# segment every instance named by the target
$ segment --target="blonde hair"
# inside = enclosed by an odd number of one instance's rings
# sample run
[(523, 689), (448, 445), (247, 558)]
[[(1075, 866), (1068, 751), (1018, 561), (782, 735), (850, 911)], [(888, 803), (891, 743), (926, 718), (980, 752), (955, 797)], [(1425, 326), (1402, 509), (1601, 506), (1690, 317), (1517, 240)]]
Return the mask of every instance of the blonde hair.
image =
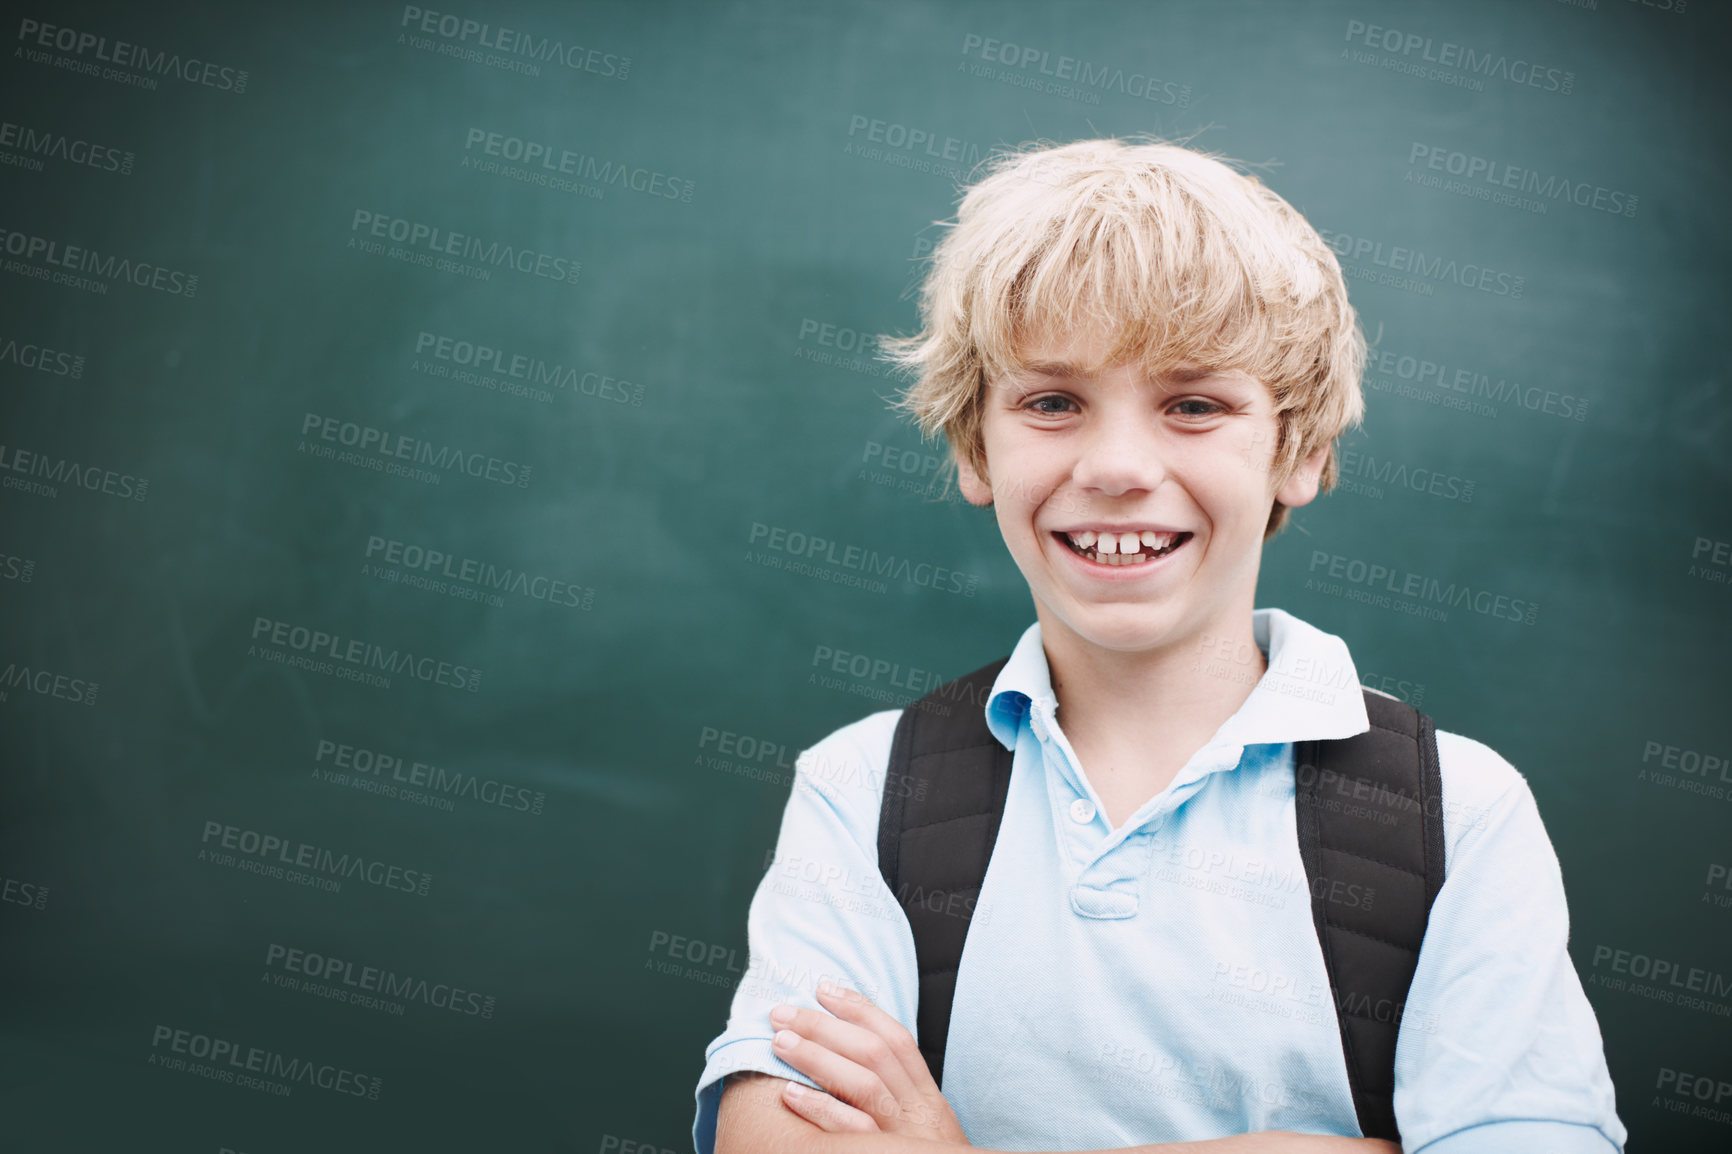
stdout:
[[(935, 246), (919, 294), (921, 331), (910, 337), (880, 336), (882, 358), (916, 377), (894, 406), (913, 417), (928, 439), (942, 432), (982, 477), (987, 476), (981, 425), (986, 384), (1022, 367), (1030, 343), (1102, 324), (1114, 338), (1104, 365), (1137, 361), (1153, 376), (1180, 367), (1242, 370), (1264, 383), (1272, 393), (1279, 429), (1272, 471), (1283, 482), (1303, 458), (1328, 445), (1320, 486), (1326, 492), (1337, 479), (1335, 438), (1362, 419), (1365, 343), (1335, 255), (1297, 211), (1253, 176), (1237, 171), (1216, 155), (1149, 138), (1029, 144), (984, 160), (986, 174), (966, 189), (953, 224)], [(1287, 509), (1276, 501), (1264, 537), (1272, 536), (1286, 521)]]

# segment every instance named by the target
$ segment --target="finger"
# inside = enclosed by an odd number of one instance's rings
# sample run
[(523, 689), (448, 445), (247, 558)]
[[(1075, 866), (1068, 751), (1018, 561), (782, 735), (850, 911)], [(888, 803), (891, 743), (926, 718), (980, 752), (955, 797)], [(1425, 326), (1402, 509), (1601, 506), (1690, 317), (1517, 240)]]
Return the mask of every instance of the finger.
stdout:
[(790, 1080), (783, 1088), (783, 1100), (792, 1111), (828, 1132), (878, 1133), (878, 1126), (872, 1117), (820, 1090), (814, 1090), (799, 1082)]
[[(913, 1034), (898, 1020), (878, 1007), (861, 993), (821, 982), (817, 992), (820, 1003), (838, 1018), (869, 1030), (886, 1043), (906, 1079), (906, 1088), (923, 1092), (937, 1087)], [(887, 1086), (899, 1092), (903, 1089), (886, 1078)]]
[(894, 1050), (892, 1043), (870, 1029), (844, 1020), (823, 1009), (796, 1008), (791, 1015), (779, 1014), (773, 1022), (810, 1043), (816, 1043), (828, 1054), (844, 1060), (856, 1070), (865, 1072), (870, 1078), (862, 1078), (850, 1069), (834, 1067), (837, 1076), (847, 1079), (838, 1086), (825, 1081), (810, 1071), (806, 1071), (827, 1090), (862, 1108), (873, 1109), (885, 1093), (897, 1099), (915, 1095), (915, 1085)]
[(897, 1019), (878, 1008), (867, 996), (828, 981), (820, 983), (817, 990), (821, 1003), (840, 1018), (863, 1025), (885, 1041), (912, 1086), (910, 1092), (903, 1092), (897, 1079), (879, 1067), (881, 1077), (895, 1092), (894, 1098), (882, 1101), (872, 1112), (881, 1130), (902, 1132), (919, 1131), (921, 1136), (966, 1142), (966, 1137), (932, 1075), (912, 1033)]
[[(822, 1043), (803, 1036), (791, 1027), (777, 1031), (772, 1040), (772, 1049), (776, 1056), (806, 1075), (832, 1096), (852, 1106), (868, 1110), (891, 1097), (880, 1077), (870, 1069), (832, 1050)], [(827, 1017), (822, 1011), (803, 1011)]]
[[(803, 1037), (793, 1029), (784, 1029), (772, 1040), (773, 1050), (789, 1064), (805, 1074), (834, 1097), (869, 1114), (882, 1132), (912, 1132), (953, 1140), (961, 1134), (952, 1112), (935, 1085), (926, 1093), (912, 1091), (900, 1096), (888, 1089), (883, 1078), (869, 1068), (836, 1053), (818, 1041)], [(823, 1011), (803, 1011), (823, 1018)]]

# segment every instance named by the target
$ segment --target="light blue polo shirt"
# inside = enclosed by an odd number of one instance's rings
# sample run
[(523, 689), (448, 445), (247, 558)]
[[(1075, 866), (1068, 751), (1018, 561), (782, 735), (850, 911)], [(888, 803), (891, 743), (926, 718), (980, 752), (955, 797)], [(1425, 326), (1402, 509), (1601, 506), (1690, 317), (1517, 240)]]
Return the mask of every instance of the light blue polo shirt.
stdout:
[[(1015, 755), (1003, 819), (960, 963), (946, 1052), (944, 1093), (972, 1143), (1002, 1150), (1096, 1149), (1211, 1138), (1269, 1129), (1360, 1136), (1295, 829), (1293, 742), (1346, 737), (1370, 728), (1347, 645), (1279, 609), (1255, 611), (1254, 634), (1270, 665), (1243, 705), (1171, 781), (1115, 831), (1060, 726), (1038, 622), (1023, 634), (984, 706), (989, 728)], [(1394, 1107), (1407, 1150), (1438, 1154), (1607, 1154), (1625, 1143), (1597, 1023), (1567, 951), (1568, 917), (1559, 866), (1525, 779), (1493, 750), (1439, 730), (1447, 877), (1433, 907), (1398, 1038)], [(890, 709), (841, 728), (801, 755), (773, 861), (749, 906), (749, 964), (697, 1086), (694, 1140), (698, 1154), (711, 1154), (723, 1075), (749, 1069), (816, 1084), (772, 1053), (768, 1011), (779, 1001), (816, 1008), (815, 985), (826, 977), (860, 991), (914, 1032), (918, 977), (912, 932), (877, 868), (877, 827), (892, 736), (901, 711)], [(1199, 673), (1252, 679), (1254, 658), (1199, 651)]]

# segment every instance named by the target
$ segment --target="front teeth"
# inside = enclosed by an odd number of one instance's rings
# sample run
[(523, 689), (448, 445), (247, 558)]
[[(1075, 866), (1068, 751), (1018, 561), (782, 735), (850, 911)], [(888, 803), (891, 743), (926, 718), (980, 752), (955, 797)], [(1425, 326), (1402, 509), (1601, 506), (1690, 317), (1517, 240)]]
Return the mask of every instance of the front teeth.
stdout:
[[(1079, 551), (1094, 549), (1094, 560), (1098, 563), (1109, 565), (1142, 564), (1150, 560), (1153, 552), (1170, 547), (1178, 538), (1178, 533), (1150, 531), (1118, 533), (1084, 530), (1068, 534), (1069, 539)], [(1141, 552), (1145, 546), (1150, 553)]]
[(1157, 547), (1162, 535), (1148, 530), (1140, 535), (1136, 532), (1116, 533), (1097, 533), (1093, 531), (1083, 531), (1072, 538), (1079, 547), (1086, 549), (1092, 545), (1100, 555), (1136, 554), (1142, 545)]

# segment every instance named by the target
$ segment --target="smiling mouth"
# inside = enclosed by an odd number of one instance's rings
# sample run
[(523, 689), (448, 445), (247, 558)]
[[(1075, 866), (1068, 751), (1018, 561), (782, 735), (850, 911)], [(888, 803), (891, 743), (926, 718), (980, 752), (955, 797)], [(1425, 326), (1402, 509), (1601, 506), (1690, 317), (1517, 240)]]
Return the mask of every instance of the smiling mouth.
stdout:
[(1053, 534), (1073, 552), (1094, 563), (1109, 567), (1136, 566), (1169, 555), (1184, 545), (1194, 535), (1189, 532), (1097, 533), (1090, 530), (1073, 534), (1060, 532)]

